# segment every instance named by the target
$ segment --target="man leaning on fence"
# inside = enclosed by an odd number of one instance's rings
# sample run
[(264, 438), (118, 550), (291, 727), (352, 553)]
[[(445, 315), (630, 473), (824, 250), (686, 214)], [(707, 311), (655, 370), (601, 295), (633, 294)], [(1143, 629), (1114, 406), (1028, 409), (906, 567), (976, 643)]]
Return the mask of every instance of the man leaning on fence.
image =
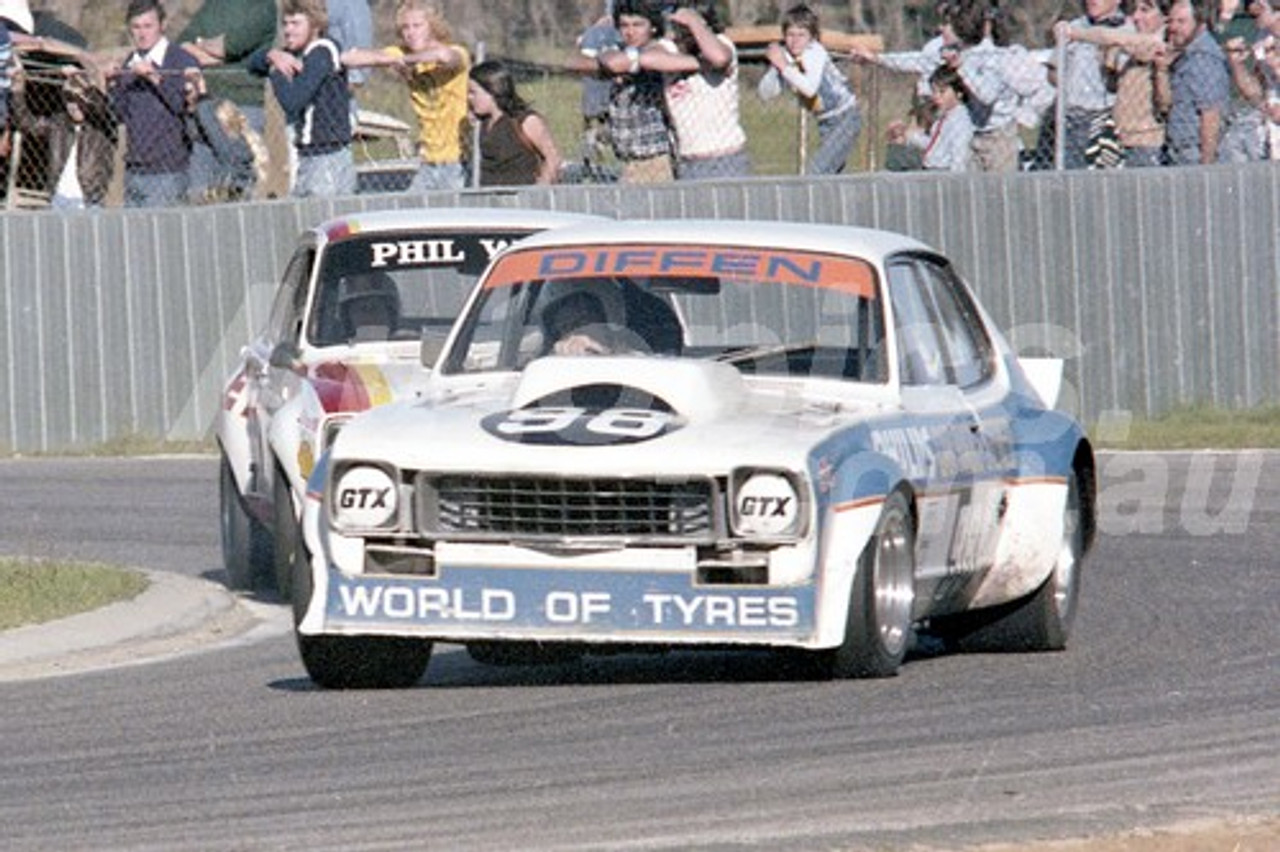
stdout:
[(1167, 138), (1170, 160), (1175, 166), (1216, 163), (1221, 131), (1230, 95), (1230, 76), (1224, 53), (1209, 31), (1207, 24), (1208, 11), (1191, 0), (1176, 0), (1171, 7), (1167, 26), (1169, 43), (1175, 52), (1171, 67), (1172, 103), (1167, 125)]
[(1084, 15), (1056, 28), (1055, 32), (1065, 41), (1065, 61), (1057, 76), (1059, 95), (1065, 107), (1065, 126), (1063, 134), (1063, 166), (1068, 169), (1119, 167), (1122, 157), (1115, 129), (1115, 80), (1128, 56), (1118, 51), (1109, 51), (1101, 45), (1080, 39), (1066, 39), (1068, 30), (1112, 29), (1132, 33), (1133, 27), (1121, 12), (1119, 0), (1084, 0)]
[(125, 156), (125, 204), (134, 207), (149, 207), (179, 204), (184, 201), (187, 193), (191, 146), (185, 130), (185, 72), (199, 67), (196, 59), (166, 38), (164, 32), (165, 10), (157, 0), (130, 0), (126, 15), (133, 50), (121, 65), (108, 71), (113, 109), (126, 129), (127, 145)]
[(250, 71), (269, 76), (272, 89), (294, 132), (293, 142), (298, 158), (298, 167), (292, 192), (295, 197), (325, 197), (356, 193), (357, 179), (351, 148), (350, 96), (338, 46), (326, 36), (327, 14), (322, 0), (282, 0), (282, 48), (256, 54), (250, 62)]
[(437, 6), (425, 0), (400, 0), (396, 7), (395, 20), (399, 38), (398, 44), (376, 49), (352, 48), (342, 54), (343, 65), (349, 68), (382, 67), (396, 72), (407, 86), (411, 106), (419, 123), (419, 153), (421, 161), (408, 191), (414, 193), (436, 190), (458, 190), (465, 185), (465, 174), (461, 163), (463, 138), (466, 129), (468, 78), (472, 58), (464, 46), (454, 43), (452, 29)]

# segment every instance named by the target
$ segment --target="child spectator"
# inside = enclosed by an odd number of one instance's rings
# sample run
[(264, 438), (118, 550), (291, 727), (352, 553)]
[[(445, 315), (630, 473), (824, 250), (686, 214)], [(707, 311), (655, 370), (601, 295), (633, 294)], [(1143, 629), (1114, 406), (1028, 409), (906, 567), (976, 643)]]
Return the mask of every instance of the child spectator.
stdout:
[(137, 207), (165, 206), (184, 202), (187, 192), (191, 145), (186, 133), (185, 71), (199, 68), (196, 59), (166, 38), (163, 31), (166, 11), (157, 0), (130, 0), (126, 14), (133, 50), (122, 66), (110, 70), (112, 107), (128, 133), (125, 157), (125, 205)]
[(351, 148), (350, 96), (336, 43), (325, 37), (327, 14), (322, 0), (282, 0), (282, 49), (273, 49), (255, 55), (249, 66), (255, 73), (268, 75), (274, 93), (294, 133), (293, 143), (298, 157), (298, 166), (292, 194), (297, 197), (331, 196), (354, 193), (358, 185)]
[(855, 145), (861, 126), (861, 115), (856, 99), (843, 74), (835, 66), (820, 41), (819, 16), (806, 4), (797, 4), (786, 11), (780, 23), (784, 44), (771, 43), (765, 52), (770, 66), (757, 87), (761, 99), (769, 100), (778, 96), (785, 87), (793, 90), (803, 106), (817, 118), (820, 142), (819, 147), (808, 163), (806, 174), (836, 174), (842, 172)]
[(468, 97), (470, 108), (480, 127), (479, 151), (480, 155), (479, 186), (504, 186), (554, 183), (558, 177), (561, 160), (547, 122), (517, 94), (514, 78), (506, 65), (498, 61), (489, 61), (478, 64), (471, 70)]
[[(671, 136), (666, 117), (663, 80), (659, 73), (641, 69), (641, 54), (656, 42), (663, 27), (662, 13), (657, 5), (646, 0), (620, 0), (615, 5), (614, 20), (623, 42), (622, 54), (626, 61), (626, 74), (614, 77), (611, 88), (608, 116), (610, 139), (615, 154), (622, 164), (621, 181), (625, 183), (652, 183), (670, 181), (674, 176), (671, 154)], [(619, 51), (607, 50), (598, 54), (599, 67), (607, 74)]]
[(895, 122), (889, 126), (890, 142), (903, 142), (922, 151), (922, 167), (927, 170), (962, 172), (968, 170), (973, 133), (973, 125), (965, 101), (964, 86), (956, 70), (944, 65), (937, 68), (930, 76), (931, 95), (935, 116), (928, 132), (908, 132), (905, 123)]
[[(723, 34), (713, 0), (687, 0), (687, 5), (678, 8), (669, 15), (670, 35), (639, 54), (640, 71), (657, 71), (663, 74), (666, 109), (675, 135), (678, 179), (685, 180), (745, 176), (750, 173), (750, 162), (746, 152), (746, 136), (739, 118), (738, 64), (735, 45)], [(616, 74), (626, 73), (626, 56), (616, 53), (607, 58), (609, 71)]]
[(398, 71), (408, 86), (411, 103), (419, 123), (419, 152), (423, 162), (408, 191), (416, 193), (432, 190), (457, 190), (466, 184), (461, 162), (463, 141), (467, 124), (468, 71), (472, 59), (465, 48), (453, 42), (451, 29), (437, 8), (424, 0), (401, 0), (396, 9), (396, 22), (401, 44), (376, 50), (354, 48), (343, 53), (342, 60), (346, 67), (389, 67)]

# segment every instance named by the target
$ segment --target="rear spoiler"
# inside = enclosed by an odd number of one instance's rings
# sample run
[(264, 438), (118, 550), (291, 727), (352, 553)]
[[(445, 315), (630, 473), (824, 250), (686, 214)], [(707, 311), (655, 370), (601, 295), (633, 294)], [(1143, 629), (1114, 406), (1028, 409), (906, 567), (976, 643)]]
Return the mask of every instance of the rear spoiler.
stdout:
[(1017, 360), (1033, 389), (1047, 408), (1052, 410), (1056, 407), (1061, 389), (1064, 366), (1063, 358), (1046, 358), (1024, 357)]

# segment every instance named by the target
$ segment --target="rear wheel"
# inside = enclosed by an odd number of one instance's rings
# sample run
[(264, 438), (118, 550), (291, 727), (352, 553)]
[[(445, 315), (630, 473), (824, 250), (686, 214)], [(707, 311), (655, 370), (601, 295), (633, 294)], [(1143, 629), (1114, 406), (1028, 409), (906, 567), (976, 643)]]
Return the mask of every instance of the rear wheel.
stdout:
[(248, 512), (239, 493), (229, 461), (224, 455), (221, 462), (219, 489), (220, 505), (220, 527), (223, 562), (229, 588), (243, 590), (257, 588), (265, 579), (272, 564), (272, 548), (270, 534), (262, 524)]
[(298, 559), (301, 543), (301, 530), (297, 512), (292, 499), (292, 490), (284, 471), (277, 466), (273, 491), (274, 533), (273, 559), (274, 565), (274, 577), (277, 591), (283, 600), (289, 601), (291, 597), (294, 563)]
[(1067, 645), (1077, 608), (1085, 546), (1085, 529), (1082, 516), (1080, 491), (1077, 476), (1073, 471), (1068, 477), (1062, 540), (1054, 567), (1046, 581), (1033, 593), (1010, 603), (961, 615), (943, 622), (942, 634), (960, 651), (1026, 652), (1063, 650)]
[(425, 673), (432, 650), (432, 643), (426, 640), (401, 637), (337, 636), (308, 636), (296, 634), (299, 652), (308, 674), (317, 685), (329, 689), (385, 689), (410, 687), (417, 683)]

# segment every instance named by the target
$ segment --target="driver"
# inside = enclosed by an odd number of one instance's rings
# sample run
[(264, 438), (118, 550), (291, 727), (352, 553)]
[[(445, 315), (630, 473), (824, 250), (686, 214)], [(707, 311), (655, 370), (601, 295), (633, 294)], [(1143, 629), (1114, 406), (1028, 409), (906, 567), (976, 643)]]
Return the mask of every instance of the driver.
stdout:
[(549, 342), (548, 351), (552, 354), (563, 355), (611, 354), (617, 350), (614, 335), (609, 327), (604, 306), (598, 296), (585, 290), (576, 290), (552, 302), (543, 310), (544, 340)]
[(400, 319), (400, 302), (398, 290), (393, 280), (383, 272), (367, 272), (345, 277), (340, 283), (338, 305), (344, 335), (349, 342), (388, 340), (393, 336)]

